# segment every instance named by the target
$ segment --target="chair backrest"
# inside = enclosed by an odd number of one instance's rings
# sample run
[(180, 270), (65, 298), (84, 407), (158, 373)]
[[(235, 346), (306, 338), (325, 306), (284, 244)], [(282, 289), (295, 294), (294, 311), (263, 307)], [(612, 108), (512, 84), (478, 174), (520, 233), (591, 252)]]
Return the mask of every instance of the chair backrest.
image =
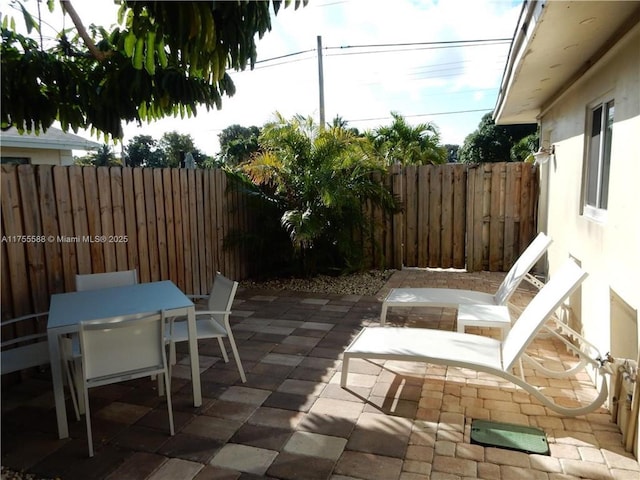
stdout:
[(97, 289), (138, 284), (137, 269), (130, 270), (91, 274), (77, 274), (75, 278), (77, 291), (95, 290)]
[(542, 232), (540, 232), (537, 237), (533, 240), (513, 265), (505, 277), (502, 283), (494, 296), (496, 304), (501, 305), (505, 305), (528, 273), (545, 252), (553, 240)]
[(502, 362), (504, 370), (511, 369), (520, 356), (542, 327), (545, 322), (580, 285), (587, 275), (573, 260), (568, 259), (549, 281), (536, 295), (526, 307), (507, 335), (502, 345)]
[(81, 322), (79, 333), (83, 365), (83, 378), (91, 386), (102, 385), (136, 378), (163, 371), (166, 366), (164, 331), (165, 318), (162, 312), (142, 314)]
[[(208, 310), (213, 311), (231, 311), (232, 306), (238, 285), (238, 282), (231, 280), (224, 276), (219, 272), (217, 272), (214, 281), (213, 286), (208, 299)], [(213, 316), (218, 320), (222, 319), (223, 315), (217, 315)]]
[(14, 328), (17, 334), (15, 337), (6, 340), (3, 338), (0, 348), (0, 369), (2, 375), (18, 371), (37, 366), (49, 364), (49, 351), (46, 331), (35, 328), (32, 324), (32, 333), (22, 335), (20, 332), (28, 330), (27, 323), (32, 323), (41, 317), (45, 318), (49, 312), (40, 312), (42, 313), (31, 314), (12, 319), (2, 322), (2, 328)]

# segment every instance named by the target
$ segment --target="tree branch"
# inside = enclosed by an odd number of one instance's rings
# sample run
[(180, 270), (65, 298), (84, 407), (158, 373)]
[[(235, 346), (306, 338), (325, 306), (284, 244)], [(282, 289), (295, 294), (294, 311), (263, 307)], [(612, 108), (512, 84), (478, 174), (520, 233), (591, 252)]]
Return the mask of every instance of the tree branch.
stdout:
[(113, 51), (105, 52), (99, 50), (88, 33), (75, 9), (69, 0), (60, 0), (61, 7), (71, 18), (79, 34), (92, 56), (101, 62), (104, 61), (112, 55)]

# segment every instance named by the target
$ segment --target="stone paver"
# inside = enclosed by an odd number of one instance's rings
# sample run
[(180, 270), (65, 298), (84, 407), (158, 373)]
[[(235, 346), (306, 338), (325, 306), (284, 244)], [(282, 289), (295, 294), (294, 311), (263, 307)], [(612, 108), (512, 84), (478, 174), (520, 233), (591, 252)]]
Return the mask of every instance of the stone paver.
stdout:
[(333, 460), (337, 460), (341, 455), (348, 441), (343, 438), (324, 435), (303, 431), (294, 433), (284, 447), (284, 451), (291, 453), (318, 457)]
[[(551, 413), (524, 391), (503, 380), (470, 370), (402, 361), (351, 361), (349, 389), (340, 388), (341, 352), (363, 325), (378, 325), (380, 298), (393, 286), (462, 288), (496, 290), (504, 274), (483, 272), (468, 274), (403, 269), (395, 273), (376, 297), (349, 295), (239, 289), (231, 321), (249, 382), (241, 383), (234, 361), (223, 363), (216, 340), (199, 341), (203, 405), (193, 409), (187, 346), (181, 345), (172, 383), (176, 436), (169, 436), (165, 403), (144, 379), (93, 390), (90, 395), (96, 457), (87, 458), (85, 423), (70, 420), (70, 439), (57, 440), (49, 373), (37, 373), (16, 385), (3, 385), (2, 393), (2, 465), (48, 478), (111, 480), (256, 480), (260, 478), (287, 480), (482, 480), (637, 480), (640, 476), (639, 462), (621, 447), (622, 435), (605, 408), (585, 416), (570, 418)], [(536, 455), (470, 444), (470, 427), (472, 419), (488, 419), (542, 428), (548, 436), (550, 455)], [(388, 322), (393, 325), (453, 330), (455, 323), (455, 309), (406, 308), (389, 311)], [(583, 376), (570, 381), (545, 378), (528, 365), (524, 372), (530, 382), (545, 387), (563, 405), (574, 405), (577, 399), (594, 395), (589, 379)], [(573, 361), (562, 346), (549, 339), (537, 339), (531, 352), (549, 359), (549, 365)], [(521, 288), (511, 300), (523, 306), (534, 292)], [(476, 334), (495, 335), (490, 329), (473, 329)]]
[(263, 475), (272, 463), (278, 454), (276, 451), (268, 450), (249, 446), (234, 444), (226, 444), (220, 451), (211, 461), (212, 465), (220, 466), (258, 475)]

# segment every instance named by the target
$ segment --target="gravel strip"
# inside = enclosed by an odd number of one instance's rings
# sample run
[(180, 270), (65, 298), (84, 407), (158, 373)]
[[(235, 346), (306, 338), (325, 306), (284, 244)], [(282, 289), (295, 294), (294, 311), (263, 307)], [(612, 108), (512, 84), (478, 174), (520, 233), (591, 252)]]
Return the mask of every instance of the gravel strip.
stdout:
[(39, 477), (34, 474), (20, 472), (12, 470), (2, 466), (1, 469), (1, 479), (4, 480), (52, 480), (54, 479)]
[(274, 290), (287, 290), (307, 292), (370, 296), (374, 296), (385, 284), (395, 270), (372, 270), (353, 274), (337, 276), (318, 275), (312, 278), (300, 278), (276, 279), (262, 282), (246, 281), (240, 282), (244, 288)]

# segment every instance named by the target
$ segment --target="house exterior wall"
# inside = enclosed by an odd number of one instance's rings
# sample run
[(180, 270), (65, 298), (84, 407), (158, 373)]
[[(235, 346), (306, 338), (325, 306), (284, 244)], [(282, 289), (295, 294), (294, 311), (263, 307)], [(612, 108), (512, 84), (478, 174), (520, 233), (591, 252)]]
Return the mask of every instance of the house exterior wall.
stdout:
[(2, 147), (0, 154), (3, 156), (12, 157), (19, 157), (30, 158), (30, 163), (36, 165), (36, 164), (59, 165), (73, 165), (74, 160), (71, 150), (43, 149), (32, 149), (9, 147)]
[[(547, 188), (549, 198), (541, 203), (539, 224), (554, 240), (548, 255), (550, 276), (568, 256), (574, 257), (590, 275), (582, 286), (578, 323), (586, 338), (593, 343), (603, 352), (610, 352), (615, 356), (636, 360), (638, 356), (640, 293), (640, 94), (640, 28), (635, 27), (590, 70), (544, 110), (540, 119), (541, 141), (555, 147), (555, 155), (541, 169), (542, 194)], [(605, 101), (611, 98), (615, 101), (608, 200), (606, 218), (596, 221), (583, 213), (584, 168), (587, 143), (586, 130), (590, 107), (596, 101)]]

